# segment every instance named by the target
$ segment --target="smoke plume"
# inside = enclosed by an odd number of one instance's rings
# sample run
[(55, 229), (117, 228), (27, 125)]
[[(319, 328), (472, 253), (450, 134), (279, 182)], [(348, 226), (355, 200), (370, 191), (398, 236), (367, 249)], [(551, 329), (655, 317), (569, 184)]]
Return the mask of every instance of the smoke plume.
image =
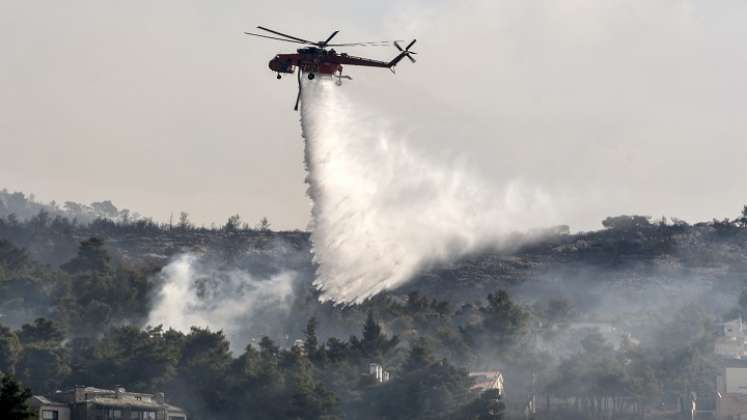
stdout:
[(496, 188), (488, 188), (459, 165), (439, 164), (408, 148), (404, 140), (388, 131), (384, 121), (351, 102), (330, 79), (305, 83), (302, 100), (301, 121), (305, 140), (308, 192), (313, 202), (312, 237), (314, 258), (317, 268), (315, 284), (322, 293), (321, 299), (339, 302), (359, 302), (384, 290), (403, 285), (422, 265), (463, 254), (485, 246), (503, 247), (508, 245), (509, 234), (547, 223), (552, 213), (551, 199), (547, 194), (516, 181), (506, 182)]
[(263, 278), (238, 268), (227, 268), (202, 257), (191, 254), (182, 254), (161, 270), (160, 274), (162, 285), (149, 316), (148, 325), (161, 325), (187, 333), (192, 326), (224, 331), (232, 346), (238, 350), (253, 340), (263, 336), (278, 338), (284, 328), (281, 324), (288, 318), (294, 294), (294, 285), (297, 279), (297, 272), (285, 271)]

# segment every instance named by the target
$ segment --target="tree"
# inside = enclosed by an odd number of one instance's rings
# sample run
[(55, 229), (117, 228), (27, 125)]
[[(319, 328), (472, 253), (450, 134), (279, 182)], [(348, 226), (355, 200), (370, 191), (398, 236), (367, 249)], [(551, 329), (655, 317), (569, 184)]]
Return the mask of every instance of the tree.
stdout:
[(177, 228), (182, 231), (187, 231), (192, 230), (193, 226), (189, 219), (189, 215), (187, 212), (181, 211), (179, 217)]
[(0, 374), (12, 374), (15, 372), (15, 368), (21, 349), (20, 343), (15, 333), (8, 328), (0, 325)]
[(235, 232), (239, 230), (241, 226), (241, 219), (240, 215), (236, 214), (229, 217), (226, 223), (223, 228), (224, 231), (229, 232)]
[(257, 225), (256, 228), (258, 230), (264, 232), (270, 231), (271, 225), (267, 217), (263, 217)]
[(747, 228), (747, 205), (745, 205), (742, 210), (740, 216), (736, 220), (737, 225), (743, 228)]
[(464, 370), (458, 369), (449, 364), (446, 359), (432, 364), (426, 369), (419, 369), (412, 371), (404, 371), (394, 377), (390, 382), (369, 388), (365, 396), (364, 405), (375, 414), (372, 418), (401, 419), (461, 419), (465, 417), (453, 415), (459, 408), (470, 401), (473, 397), (469, 391), (472, 381)]
[(55, 323), (44, 318), (37, 318), (33, 324), (24, 324), (19, 332), (17, 332), (17, 335), (23, 345), (42, 344), (46, 344), (57, 345), (63, 341), (64, 337), (64, 333), (57, 327)]
[(77, 256), (60, 268), (70, 273), (93, 272), (110, 272), (112, 269), (110, 256), (104, 247), (104, 240), (94, 237), (92, 237), (87, 240), (81, 242)]
[(650, 221), (652, 219), (648, 216), (630, 215), (620, 215), (622, 216), (608, 217), (602, 221), (602, 224), (605, 228), (610, 229), (624, 231), (628, 231), (646, 228), (653, 226)]
[(432, 349), (425, 339), (426, 338), (420, 337), (417, 341), (411, 348), (408, 357), (403, 365), (403, 372), (410, 372), (429, 367), (436, 362), (436, 358), (434, 357)]
[(23, 349), (18, 363), (16, 369), (16, 374), (19, 379), (32, 388), (36, 392), (45, 394), (54, 392), (62, 383), (64, 379), (70, 372), (67, 354), (63, 348), (44, 345), (31, 345)]
[(186, 408), (206, 413), (213, 412), (219, 413), (227, 407), (226, 394), (226, 383), (225, 379), (232, 362), (228, 341), (222, 331), (213, 332), (206, 328), (191, 327), (191, 333), (185, 336), (181, 350), (181, 357), (177, 366), (178, 374), (173, 382), (175, 394), (183, 401), (190, 401)]
[(349, 352), (349, 346), (346, 342), (339, 339), (335, 337), (332, 337), (327, 340), (326, 345), (326, 359), (332, 363), (338, 363), (343, 361), (347, 359)]
[(328, 418), (334, 411), (336, 404), (336, 400), (333, 394), (329, 392), (320, 384), (315, 383), (311, 366), (308, 359), (304, 357), (301, 351), (298, 347), (294, 347), (291, 351), (290, 358), (290, 378), (288, 382), (290, 386), (290, 398), (287, 410), (287, 414), (288, 418), (297, 419), (305, 419), (314, 420)]
[(4, 420), (25, 420), (33, 418), (33, 414), (27, 404), (28, 399), (32, 396), (31, 391), (27, 388), (22, 387), (11, 375), (5, 375), (0, 384), (0, 417)]
[(0, 267), (3, 267), (9, 270), (18, 270), (29, 264), (30, 260), (28, 254), (25, 250), (17, 248), (7, 241), (0, 238)]
[(487, 305), (480, 309), (483, 316), (480, 333), (485, 337), (485, 332), (494, 341), (497, 348), (509, 346), (515, 343), (527, 333), (529, 317), (528, 313), (518, 305), (511, 300), (507, 292), (499, 289), (498, 293), (487, 295)]
[(395, 336), (388, 338), (382, 331), (381, 325), (375, 319), (372, 311), (369, 310), (366, 322), (363, 327), (362, 337), (359, 341), (356, 337), (351, 337), (351, 345), (356, 348), (366, 357), (370, 359), (380, 359), (392, 350), (399, 342), (399, 338)]
[(319, 342), (316, 333), (317, 325), (317, 321), (315, 317), (313, 317), (308, 320), (305, 331), (304, 350), (306, 354), (312, 361), (316, 361), (318, 357), (319, 349)]

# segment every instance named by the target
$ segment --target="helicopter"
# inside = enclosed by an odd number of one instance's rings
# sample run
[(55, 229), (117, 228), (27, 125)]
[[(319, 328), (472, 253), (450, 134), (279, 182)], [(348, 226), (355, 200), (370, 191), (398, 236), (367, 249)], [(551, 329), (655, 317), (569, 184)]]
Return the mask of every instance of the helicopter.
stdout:
[(392, 42), (399, 52), (391, 61), (383, 61), (353, 56), (346, 53), (339, 53), (332, 47), (377, 46), (388, 46), (390, 41), (343, 43), (330, 44), (330, 42), (340, 31), (335, 31), (323, 41), (316, 42), (283, 33), (261, 26), (256, 27), (275, 36), (248, 32), (243, 32), (247, 35), (309, 46), (297, 49), (296, 54), (278, 54), (269, 61), (269, 69), (277, 74), (277, 79), (281, 79), (283, 74), (290, 74), (297, 73), (299, 87), (294, 109), (297, 111), (300, 102), (302, 86), (301, 82), (302, 74), (306, 73), (308, 80), (314, 80), (317, 75), (331, 76), (335, 78), (338, 85), (342, 85), (342, 79), (352, 80), (351, 76), (343, 75), (343, 65), (389, 68), (394, 74), (394, 68), (403, 58), (407, 58), (413, 63), (417, 62), (413, 56), (417, 53), (409, 50), (417, 41), (413, 40), (403, 49), (397, 40)]

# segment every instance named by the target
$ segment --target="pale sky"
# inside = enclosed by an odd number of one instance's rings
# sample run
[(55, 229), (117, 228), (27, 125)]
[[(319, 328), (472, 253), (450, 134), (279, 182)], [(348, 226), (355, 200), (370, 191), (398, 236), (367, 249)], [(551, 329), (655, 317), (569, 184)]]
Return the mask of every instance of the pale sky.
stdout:
[[(395, 76), (384, 70), (345, 68), (354, 79), (343, 87), (350, 96), (374, 109), (416, 149), (433, 160), (464, 162), (486, 183), (517, 179), (546, 191), (555, 200), (561, 219), (575, 229), (594, 229), (605, 216), (630, 213), (678, 217), (693, 221), (735, 216), (747, 199), (747, 117), (747, 3), (742, 1), (630, 0), (341, 1), (309, 2), (247, 1), (125, 1), (80, 0), (58, 1), (0, 0), (0, 187), (32, 193), (42, 200), (91, 202), (105, 200), (163, 221), (185, 209), (196, 223), (220, 223), (236, 212), (251, 224), (266, 215), (276, 228), (306, 228), (310, 206), (305, 190), (299, 115), (291, 110), (296, 87), (293, 77), (277, 81), (266, 65), (276, 52), (293, 52), (295, 45), (246, 37), (241, 33), (262, 25), (317, 40), (339, 29), (338, 42), (416, 38), (417, 64), (403, 63)], [(395, 54), (394, 48), (356, 48), (348, 52), (388, 60)]]

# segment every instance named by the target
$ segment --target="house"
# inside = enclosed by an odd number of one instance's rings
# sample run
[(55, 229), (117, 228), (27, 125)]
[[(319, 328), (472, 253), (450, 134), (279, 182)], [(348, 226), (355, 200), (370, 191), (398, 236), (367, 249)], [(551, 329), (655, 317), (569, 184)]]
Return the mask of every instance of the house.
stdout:
[(377, 363), (369, 363), (369, 375), (375, 379), (379, 383), (384, 383), (390, 381), (390, 373), (382, 368), (384, 367)]
[(33, 396), (30, 400), (28, 404), (32, 409), (38, 420), (71, 420), (71, 412), (68, 404), (52, 401), (42, 396)]
[(504, 379), (502, 373), (499, 371), (486, 371), (482, 372), (469, 372), (469, 377), (473, 378), (474, 383), (470, 389), (471, 391), (483, 394), (489, 392), (495, 394), (496, 398), (500, 398), (504, 392)]
[(740, 359), (747, 358), (747, 336), (742, 319), (741, 318), (723, 323), (722, 330), (716, 339), (714, 352), (722, 357), (730, 359)]
[(721, 373), (717, 378), (716, 409), (716, 415), (717, 419), (743, 418), (747, 418), (747, 363), (743, 360), (729, 360), (724, 361)]
[(57, 391), (52, 399), (39, 396), (32, 396), (30, 403), (31, 407), (39, 413), (39, 420), (187, 420), (187, 413), (182, 409), (167, 403), (163, 393), (152, 394), (128, 392), (123, 388), (117, 388), (113, 390), (102, 389), (91, 387), (78, 387), (63, 391)]

